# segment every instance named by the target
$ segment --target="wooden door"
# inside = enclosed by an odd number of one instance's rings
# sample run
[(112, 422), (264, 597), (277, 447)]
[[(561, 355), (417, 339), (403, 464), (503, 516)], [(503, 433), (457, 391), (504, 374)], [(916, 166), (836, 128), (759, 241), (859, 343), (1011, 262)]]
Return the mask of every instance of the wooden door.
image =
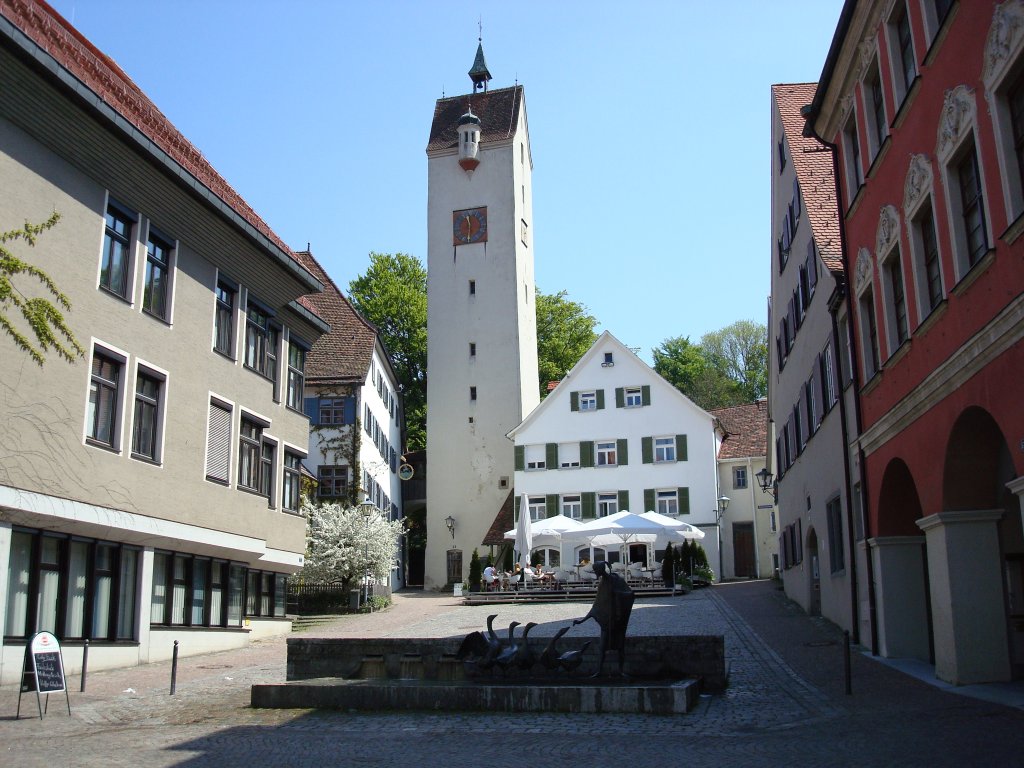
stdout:
[(734, 564), (734, 574), (736, 578), (756, 578), (757, 574), (754, 547), (754, 539), (753, 522), (747, 523), (732, 523)]

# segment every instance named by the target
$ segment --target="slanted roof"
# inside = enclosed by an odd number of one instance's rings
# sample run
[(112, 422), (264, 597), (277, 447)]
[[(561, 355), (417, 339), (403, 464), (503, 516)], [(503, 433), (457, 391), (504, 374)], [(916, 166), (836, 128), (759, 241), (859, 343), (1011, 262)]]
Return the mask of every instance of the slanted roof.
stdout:
[(767, 441), (767, 401), (762, 399), (752, 403), (710, 410), (710, 414), (717, 419), (725, 433), (718, 455), (718, 459), (734, 459), (765, 456)]
[(299, 262), (324, 284), (324, 291), (302, 297), (303, 303), (308, 304), (313, 311), (329, 323), (330, 331), (322, 336), (314, 343), (306, 361), (306, 381), (311, 384), (361, 384), (365, 381), (378, 337), (376, 328), (357, 312), (309, 251), (294, 253)]
[(515, 527), (513, 491), (510, 491), (483, 539), (482, 544), (487, 545), (499, 546), (508, 542), (504, 538), (504, 533), (509, 530)]
[(427, 147), (427, 152), (458, 148), (458, 120), (472, 108), (472, 112), (481, 119), (480, 145), (510, 139), (518, 125), (523, 93), (522, 85), (506, 88), (440, 99), (436, 102), (434, 115)]
[(832, 151), (817, 140), (803, 135), (805, 120), (801, 113), (801, 108), (812, 102), (817, 87), (817, 83), (773, 84), (772, 91), (779, 110), (786, 140), (800, 187), (803, 203), (822, 262), (832, 274), (842, 275), (843, 268)]
[(0, 14), (101, 100), (108, 107), (113, 110), (221, 201), (233, 212), (296, 263), (293, 252), (212, 166), (201, 153), (169, 120), (116, 63), (97, 48), (48, 4), (39, 0), (0, 0)]

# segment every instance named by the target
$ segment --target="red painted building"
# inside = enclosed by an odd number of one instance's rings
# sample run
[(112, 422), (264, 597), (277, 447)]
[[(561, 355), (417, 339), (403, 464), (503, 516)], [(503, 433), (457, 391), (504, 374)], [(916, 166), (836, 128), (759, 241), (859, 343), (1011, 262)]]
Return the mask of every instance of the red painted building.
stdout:
[(844, 8), (813, 103), (805, 110), (808, 131), (837, 147), (839, 195), (860, 420), (860, 453), (877, 648), (885, 655), (915, 657), (935, 663), (937, 676), (959, 684), (1024, 676), (1024, 538), (1021, 522), (1024, 487), (1024, 239), (1024, 19), (1024, 2), (980, 0), (850, 0)]

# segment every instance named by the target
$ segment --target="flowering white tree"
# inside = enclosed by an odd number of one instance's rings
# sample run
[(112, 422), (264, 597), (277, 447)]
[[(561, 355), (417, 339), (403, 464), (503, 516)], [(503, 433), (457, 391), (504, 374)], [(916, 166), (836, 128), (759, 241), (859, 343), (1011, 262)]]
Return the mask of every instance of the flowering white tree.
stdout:
[(313, 504), (304, 499), (301, 510), (308, 520), (305, 564), (300, 576), (315, 581), (341, 581), (347, 584), (358, 582), (367, 571), (379, 582), (387, 583), (389, 574), (397, 554), (400, 536), (405, 532), (402, 521), (390, 521), (376, 509), (367, 518), (359, 508), (327, 503)]

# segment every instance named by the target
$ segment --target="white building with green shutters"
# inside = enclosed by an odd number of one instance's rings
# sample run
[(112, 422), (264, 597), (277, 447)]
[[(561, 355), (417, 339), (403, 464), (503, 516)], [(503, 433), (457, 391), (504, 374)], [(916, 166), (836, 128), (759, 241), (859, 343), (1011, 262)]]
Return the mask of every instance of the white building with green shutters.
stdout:
[[(560, 514), (585, 521), (624, 510), (639, 513), (651, 510), (680, 518), (706, 531), (702, 542), (712, 563), (718, 562), (719, 539), (716, 516), (717, 485), (716, 456), (721, 437), (713, 417), (688, 399), (606, 330), (553, 391), (508, 435), (515, 443), (515, 519), (517, 523), (524, 494), (533, 521)], [(616, 546), (595, 548), (583, 542), (544, 549), (544, 562), (551, 567), (577, 563), (582, 559), (618, 561), (628, 554)], [(660, 562), (667, 540), (629, 544), (628, 561)]]

